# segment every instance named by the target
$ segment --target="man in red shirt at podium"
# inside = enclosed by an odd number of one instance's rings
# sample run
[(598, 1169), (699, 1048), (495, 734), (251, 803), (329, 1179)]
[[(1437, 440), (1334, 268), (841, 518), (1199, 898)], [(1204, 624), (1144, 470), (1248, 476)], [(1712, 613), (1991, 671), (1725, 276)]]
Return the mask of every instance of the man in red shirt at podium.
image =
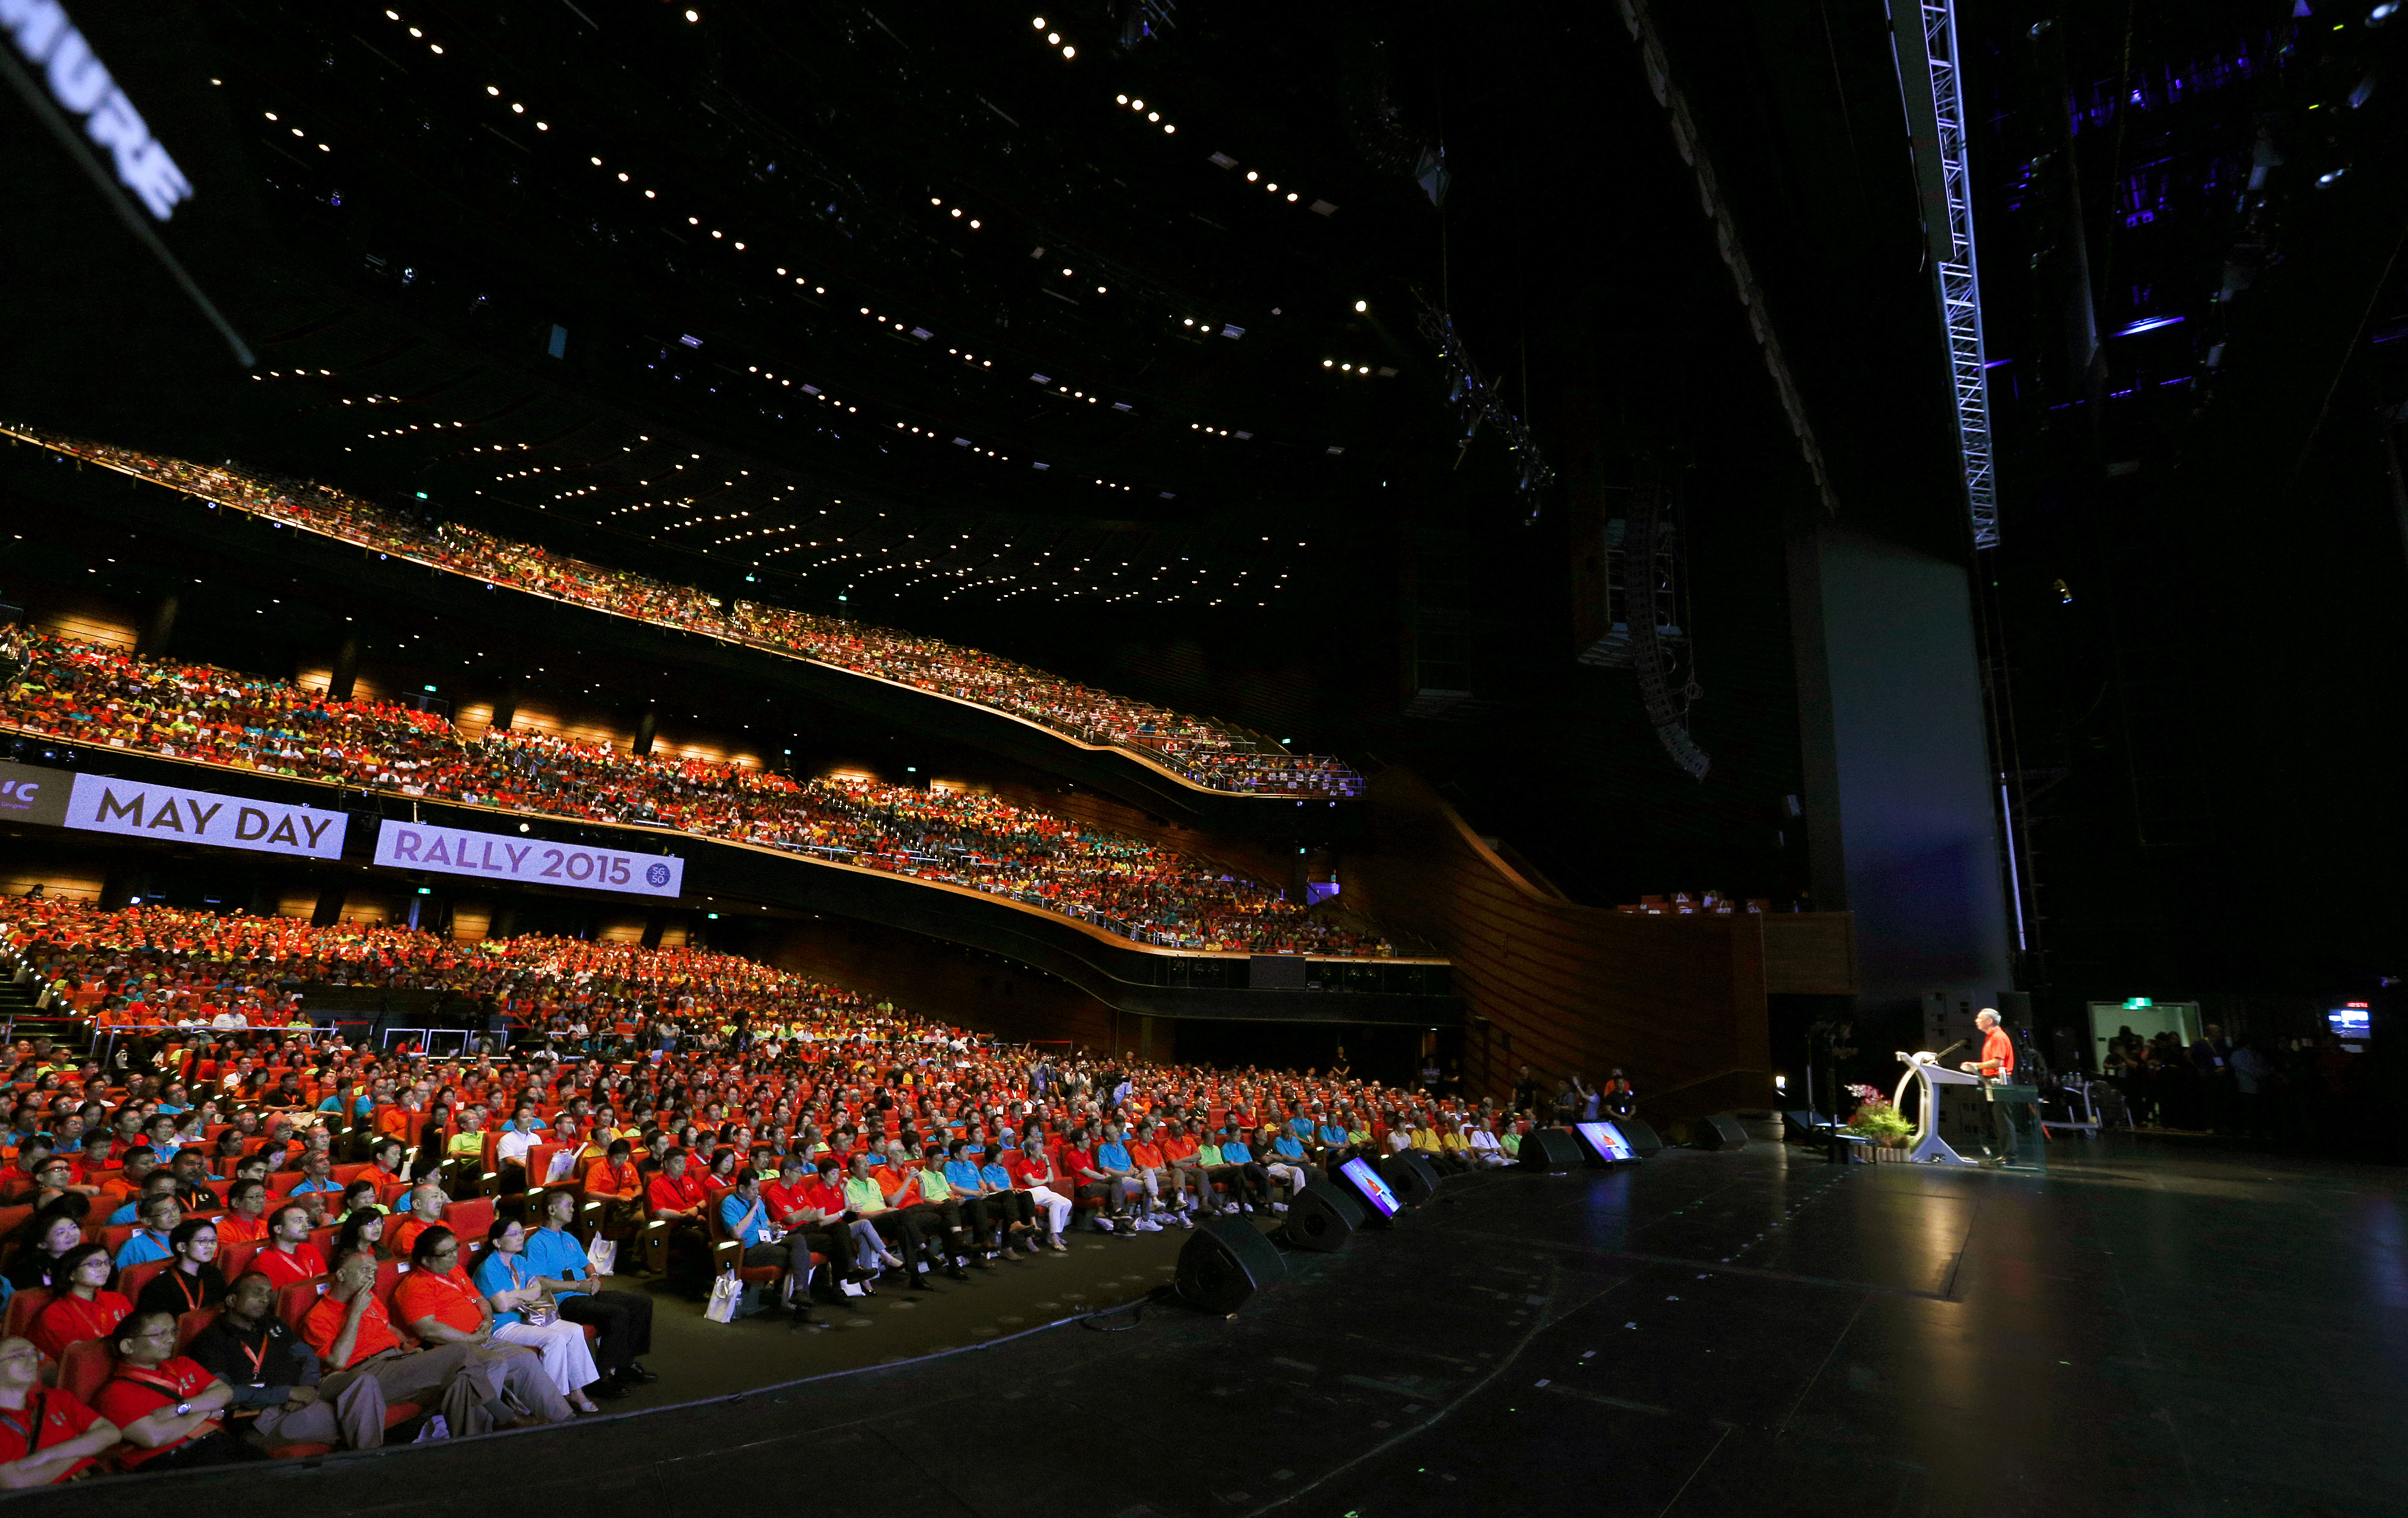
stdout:
[(2014, 1052), (2010, 1038), (2001, 1026), (1999, 1013), (1994, 1010), (1985, 1008), (1976, 1015), (1976, 1024), (1985, 1035), (1980, 1061), (1964, 1062), (1960, 1067), (1966, 1072), (2002, 1081), (2012, 1078), (2014, 1067)]

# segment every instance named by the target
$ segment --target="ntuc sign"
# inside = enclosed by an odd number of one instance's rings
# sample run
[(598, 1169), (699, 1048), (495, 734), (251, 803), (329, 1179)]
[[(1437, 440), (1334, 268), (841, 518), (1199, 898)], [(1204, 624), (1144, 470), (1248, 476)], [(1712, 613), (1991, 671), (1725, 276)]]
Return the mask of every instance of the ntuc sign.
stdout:
[(132, 781), (92, 774), (76, 774), (62, 824), (68, 828), (150, 838), (160, 838), (279, 854), (330, 859), (340, 857), (347, 819), (339, 812)]
[(75, 772), (0, 761), (0, 821), (52, 826), (64, 825)]

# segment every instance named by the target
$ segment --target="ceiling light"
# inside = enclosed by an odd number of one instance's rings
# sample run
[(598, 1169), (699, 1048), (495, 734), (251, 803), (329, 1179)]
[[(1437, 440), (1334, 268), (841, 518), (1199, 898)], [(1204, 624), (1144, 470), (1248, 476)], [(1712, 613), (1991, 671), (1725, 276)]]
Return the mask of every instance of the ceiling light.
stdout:
[(1046, 24), (1042, 17), (1033, 18), (1032, 23), (1034, 28), (1040, 31), (1044, 29)]
[(1067, 45), (1062, 48), (1062, 53), (1066, 60), (1075, 58), (1075, 47)]
[(1354, 304), (1354, 310), (1358, 313), (1364, 313), (1368, 311), (1368, 301), (1358, 299)]
[(687, 9), (684, 13), (685, 19), (690, 22), (698, 22), (699, 18), (698, 12), (693, 9)]
[(1060, 41), (1059, 34), (1049, 32), (1047, 36), (1048, 44), (1058, 45)]

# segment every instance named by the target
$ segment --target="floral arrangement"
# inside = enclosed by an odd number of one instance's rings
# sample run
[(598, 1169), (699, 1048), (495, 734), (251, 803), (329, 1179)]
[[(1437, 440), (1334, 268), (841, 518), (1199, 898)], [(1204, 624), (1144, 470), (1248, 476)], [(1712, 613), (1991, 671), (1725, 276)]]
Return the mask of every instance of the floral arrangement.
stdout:
[(1858, 1099), (1860, 1105), (1846, 1125), (1848, 1131), (1870, 1138), (1887, 1138), (1909, 1137), (1916, 1128), (1878, 1088), (1866, 1084), (1851, 1084), (1845, 1089)]

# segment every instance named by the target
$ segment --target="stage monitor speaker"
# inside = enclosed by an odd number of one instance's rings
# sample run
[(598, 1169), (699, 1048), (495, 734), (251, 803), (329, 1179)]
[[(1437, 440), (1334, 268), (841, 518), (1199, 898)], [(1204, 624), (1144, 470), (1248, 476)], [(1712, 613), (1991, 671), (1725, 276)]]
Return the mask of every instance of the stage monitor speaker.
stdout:
[(1666, 1147), (1663, 1139), (1648, 1123), (1637, 1117), (1614, 1119), (1615, 1124), (1637, 1154), (1643, 1159), (1658, 1153)]
[(1692, 1120), (1692, 1147), (1710, 1150), (1738, 1150), (1746, 1147), (1748, 1134), (1733, 1118), (1718, 1114)]
[(1224, 1314), (1234, 1311), (1255, 1293), (1285, 1282), (1286, 1266), (1274, 1243), (1241, 1217), (1204, 1217), (1180, 1252), (1175, 1278), (1179, 1294), (1185, 1301), (1206, 1311)]
[(1635, 1163), (1641, 1158), (1619, 1131), (1617, 1124), (1601, 1121), (1584, 1121), (1573, 1124), (1571, 1132), (1586, 1165), (1593, 1168), (1601, 1168), (1619, 1164)]
[(1384, 1228), (1404, 1205), (1393, 1187), (1366, 1156), (1354, 1155), (1328, 1172), (1328, 1187), (1345, 1193), (1360, 1207), (1365, 1216), (1361, 1227)]
[(1522, 1167), (1536, 1170), (1561, 1171), (1582, 1167), (1584, 1162), (1581, 1146), (1571, 1133), (1564, 1128), (1536, 1128), (1521, 1138), (1519, 1155)]
[(1292, 1197), (1284, 1226), (1286, 1240), (1294, 1247), (1320, 1252), (1334, 1252), (1341, 1248), (1352, 1235), (1367, 1226), (1368, 1210), (1351, 1192), (1333, 1185), (1313, 1182)]
[(1402, 1207), (1410, 1209), (1426, 1205), (1438, 1188), (1440, 1179), (1436, 1169), (1424, 1155), (1411, 1151), (1390, 1155), (1385, 1167), (1385, 1176)]
[(1826, 1141), (1827, 1130), (1832, 1125), (1828, 1119), (1811, 1110), (1784, 1110), (1783, 1118), (1785, 1139), (1792, 1142), (1815, 1143)]

